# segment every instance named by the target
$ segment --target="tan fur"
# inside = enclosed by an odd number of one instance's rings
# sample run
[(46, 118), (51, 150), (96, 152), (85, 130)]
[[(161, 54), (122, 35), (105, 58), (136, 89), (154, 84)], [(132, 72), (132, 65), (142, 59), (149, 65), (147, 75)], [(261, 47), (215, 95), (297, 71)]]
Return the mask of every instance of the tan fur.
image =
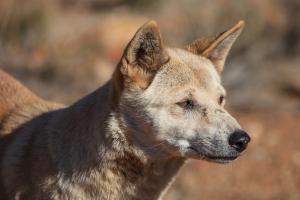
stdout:
[[(173, 180), (178, 171), (187, 158), (203, 159), (215, 162), (228, 162), (225, 158), (236, 159), (240, 154), (232, 149), (228, 143), (228, 136), (241, 126), (223, 109), (224, 104), (218, 103), (219, 96), (226, 94), (221, 84), (219, 74), (214, 65), (213, 61), (204, 56), (198, 55), (182, 49), (173, 49), (164, 47), (156, 22), (149, 22), (140, 28), (127, 47), (110, 81), (100, 88), (72, 105), (67, 107), (45, 101), (37, 97), (6, 73), (0, 71), (0, 143), (0, 199), (50, 199), (54, 200), (63, 199), (125, 199), (158, 199)], [(194, 110), (186, 111), (183, 104), (188, 97), (197, 103)], [(219, 45), (208, 45), (208, 49), (211, 53)], [(232, 43), (221, 43), (227, 47), (231, 48)], [(222, 41), (234, 34), (229, 32)], [(198, 148), (197, 152), (191, 148), (194, 144)], [(223, 59), (225, 55), (220, 55)]]
[(41, 99), (36, 96), (26, 88), (17, 81), (7, 74), (4, 71), (0, 70), (0, 121), (1, 119), (0, 136), (2, 136), (11, 133), (15, 128), (36, 116), (60, 106), (59, 104), (53, 103), (48, 102)]

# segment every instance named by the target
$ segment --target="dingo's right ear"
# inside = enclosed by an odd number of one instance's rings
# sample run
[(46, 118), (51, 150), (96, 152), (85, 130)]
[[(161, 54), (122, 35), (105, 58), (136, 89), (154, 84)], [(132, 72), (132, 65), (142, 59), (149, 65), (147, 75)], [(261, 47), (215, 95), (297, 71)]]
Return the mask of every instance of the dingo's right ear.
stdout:
[(161, 36), (157, 25), (155, 21), (150, 21), (142, 26), (137, 32), (129, 43), (125, 51), (121, 62), (121, 66), (120, 70), (124, 76), (125, 81), (128, 83), (132, 83), (141, 88), (145, 88), (149, 85), (158, 69), (165, 63), (168, 61), (168, 56), (165, 51), (163, 45)]
[(191, 44), (186, 47), (187, 50), (191, 52), (196, 54), (201, 55), (211, 60), (212, 62), (215, 66), (217, 71), (220, 73), (223, 71), (224, 64), (227, 56), (233, 44), (237, 38), (240, 34), (244, 27), (245, 23), (244, 21), (240, 21), (232, 27), (226, 31), (222, 32), (222, 33), (215, 37), (204, 37), (199, 39), (195, 41)]

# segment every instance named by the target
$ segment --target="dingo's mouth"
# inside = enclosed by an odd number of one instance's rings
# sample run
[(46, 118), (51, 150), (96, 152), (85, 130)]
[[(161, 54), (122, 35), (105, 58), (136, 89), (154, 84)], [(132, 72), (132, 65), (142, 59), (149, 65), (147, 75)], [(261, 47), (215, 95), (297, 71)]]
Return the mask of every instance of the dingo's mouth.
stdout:
[(215, 156), (217, 157), (207, 157), (208, 159), (215, 160), (226, 160), (231, 161), (229, 160), (234, 160), (239, 156), (233, 156), (225, 157), (221, 156), (223, 157), (219, 156)]
[(224, 163), (228, 163), (238, 158), (238, 156), (230, 156), (228, 157), (206, 157), (205, 160), (212, 162), (226, 164)]
[(199, 151), (199, 150), (191, 146), (187, 148), (193, 152), (193, 153), (192, 157), (198, 159), (202, 159), (212, 162), (222, 163), (226, 163), (234, 160), (238, 158), (239, 155), (222, 156), (217, 156), (207, 155), (200, 152)]

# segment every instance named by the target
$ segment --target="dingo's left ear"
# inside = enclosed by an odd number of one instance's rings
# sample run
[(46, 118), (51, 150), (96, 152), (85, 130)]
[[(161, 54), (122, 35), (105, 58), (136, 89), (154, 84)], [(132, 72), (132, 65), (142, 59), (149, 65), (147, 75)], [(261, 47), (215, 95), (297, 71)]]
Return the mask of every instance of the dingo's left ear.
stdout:
[(201, 38), (195, 41), (191, 44), (186, 47), (187, 50), (196, 54), (201, 55), (211, 60), (215, 66), (217, 71), (220, 73), (223, 71), (224, 64), (227, 56), (233, 44), (237, 38), (240, 34), (244, 27), (245, 23), (244, 21), (239, 21), (238, 23), (228, 30), (222, 33), (215, 37), (207, 37)]
[(158, 69), (169, 59), (167, 54), (164, 49), (162, 40), (160, 32), (157, 25), (155, 21), (150, 21), (143, 25), (137, 32), (129, 43), (124, 53), (122, 60), (121, 67), (121, 71), (127, 83), (133, 83), (141, 88), (145, 88), (149, 85)]

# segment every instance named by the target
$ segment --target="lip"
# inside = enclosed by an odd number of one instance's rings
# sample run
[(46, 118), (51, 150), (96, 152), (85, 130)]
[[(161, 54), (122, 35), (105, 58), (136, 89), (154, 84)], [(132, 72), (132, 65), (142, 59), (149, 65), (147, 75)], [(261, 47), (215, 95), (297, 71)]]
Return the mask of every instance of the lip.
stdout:
[(200, 152), (195, 148), (191, 146), (187, 148), (191, 150), (195, 153), (201, 156), (203, 160), (204, 159), (210, 161), (221, 163), (224, 163), (232, 161), (238, 158), (239, 155), (231, 156), (216, 156), (206, 155)]
[(223, 157), (219, 156), (215, 156), (217, 157), (211, 156), (206, 157), (211, 160), (219, 160), (230, 161), (234, 160), (239, 156), (227, 156), (225, 157), (221, 156)]

